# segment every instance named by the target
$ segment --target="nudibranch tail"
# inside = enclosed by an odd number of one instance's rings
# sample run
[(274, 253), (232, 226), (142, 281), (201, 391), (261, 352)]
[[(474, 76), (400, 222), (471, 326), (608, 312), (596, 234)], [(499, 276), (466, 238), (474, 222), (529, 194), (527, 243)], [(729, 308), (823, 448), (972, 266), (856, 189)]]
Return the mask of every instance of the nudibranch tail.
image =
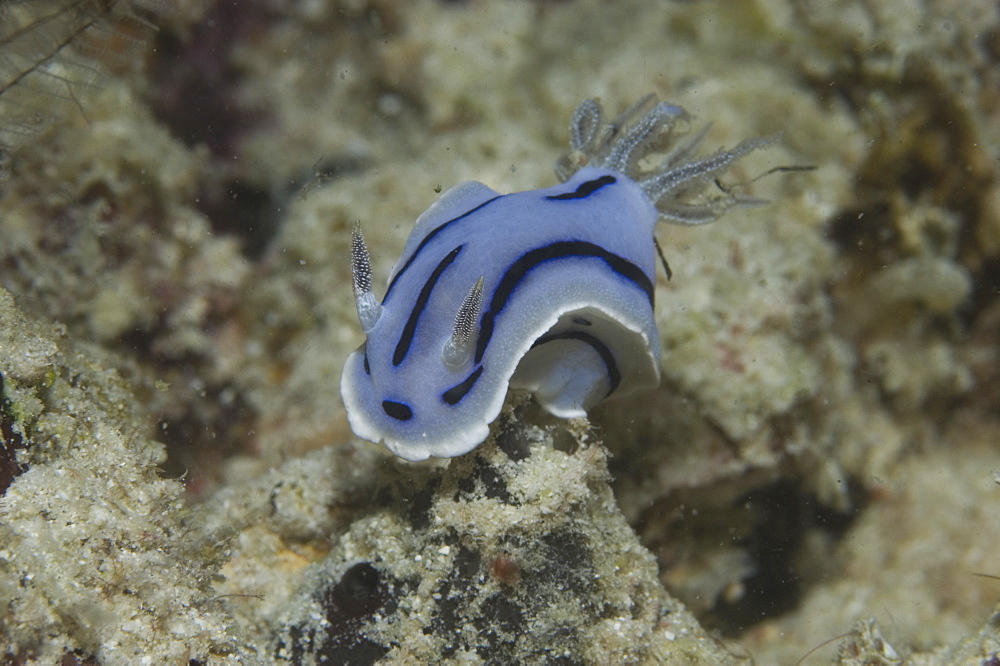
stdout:
[[(707, 125), (687, 140), (680, 140), (686, 129), (688, 115), (681, 107), (657, 101), (655, 95), (648, 95), (631, 106), (611, 122), (603, 121), (601, 108), (597, 100), (586, 100), (579, 105), (573, 115), (570, 128), (571, 152), (561, 158), (556, 166), (557, 174), (565, 181), (584, 166), (604, 168), (624, 174), (636, 182), (659, 212), (661, 220), (683, 225), (698, 225), (715, 220), (731, 207), (761, 205), (765, 201), (720, 188), (721, 194), (708, 196), (703, 193), (704, 187), (748, 153), (773, 143), (773, 138), (750, 139), (729, 150), (723, 150), (707, 157), (695, 158), (696, 153), (709, 129)], [(640, 165), (643, 159), (657, 153), (665, 155), (653, 169), (643, 169)]]
[(465, 297), (456, 315), (452, 335), (443, 349), (442, 356), (446, 365), (454, 369), (460, 368), (467, 363), (477, 342), (476, 329), (476, 323), (481, 309), (484, 285), (484, 277), (481, 275)]
[(353, 282), (353, 287), (358, 315), (363, 331), (367, 334), (374, 328), (382, 313), (382, 307), (372, 292), (372, 272), (369, 253), (362, 234), (359, 221), (356, 221), (352, 231), (351, 255)]

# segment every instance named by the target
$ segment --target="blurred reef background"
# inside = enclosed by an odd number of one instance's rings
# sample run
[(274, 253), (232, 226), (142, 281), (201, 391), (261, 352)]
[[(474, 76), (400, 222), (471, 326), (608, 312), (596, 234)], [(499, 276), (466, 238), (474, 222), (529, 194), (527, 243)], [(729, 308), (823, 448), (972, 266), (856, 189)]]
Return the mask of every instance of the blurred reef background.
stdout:
[[(689, 663), (996, 664), (1000, 658), (1000, 143), (1000, 6), (991, 0), (511, 0), (0, 0), (0, 661), (16, 664), (249, 663)], [(350, 284), (349, 244), (354, 219), (363, 222), (377, 276), (387, 276), (415, 219), (443, 189), (472, 178), (505, 193), (555, 184), (553, 163), (566, 148), (569, 116), (580, 99), (598, 97), (614, 113), (649, 92), (684, 107), (709, 130), (708, 149), (756, 136), (781, 135), (777, 145), (743, 160), (719, 187), (745, 186), (771, 203), (699, 228), (661, 227), (659, 237), (675, 275), (656, 284), (665, 378), (657, 391), (605, 403), (586, 420), (557, 422), (514, 393), (484, 446), (459, 459), (410, 465), (351, 435), (338, 392), (342, 361), (361, 341)], [(759, 175), (782, 166), (815, 166), (812, 170)]]

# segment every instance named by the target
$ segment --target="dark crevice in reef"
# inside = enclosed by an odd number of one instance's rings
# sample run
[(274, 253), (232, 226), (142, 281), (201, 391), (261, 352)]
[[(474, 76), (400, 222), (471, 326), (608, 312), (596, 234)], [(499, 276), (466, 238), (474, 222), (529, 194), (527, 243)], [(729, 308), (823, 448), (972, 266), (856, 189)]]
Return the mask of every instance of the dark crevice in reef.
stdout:
[(207, 146), (213, 163), (203, 171), (204, 179), (195, 205), (208, 219), (216, 233), (235, 236), (241, 240), (243, 253), (251, 260), (260, 260), (278, 229), (292, 199), (347, 173), (355, 173), (367, 167), (366, 161), (356, 157), (322, 157), (309, 169), (300, 169), (297, 176), (280, 185), (257, 182), (245, 174), (238, 159), (239, 145), (248, 135), (274, 124), (268, 108), (249, 108), (241, 101), (240, 88), (245, 85), (248, 75), (233, 59), (233, 47), (251, 45), (268, 32), (271, 23), (283, 20), (262, 3), (247, 3), (256, 6), (250, 9), (241, 3), (217, 2), (186, 40), (165, 29), (158, 34), (148, 90), (149, 103), (157, 119), (187, 146)]
[(249, 259), (255, 261), (262, 257), (271, 240), (279, 230), (282, 219), (283, 202), (275, 197), (264, 188), (239, 178), (220, 183), (206, 183), (199, 192), (197, 208), (209, 221), (215, 234), (236, 236), (240, 239), (242, 253)]
[(335, 585), (320, 592), (318, 598), (326, 620), (325, 631), (321, 632), (297, 626), (288, 630), (289, 641), (280, 643), (277, 656), (287, 658), (293, 663), (301, 663), (307, 654), (320, 663), (366, 665), (374, 664), (388, 652), (389, 648), (378, 644), (364, 635), (364, 627), (378, 615), (389, 617), (396, 611), (399, 594), (399, 582), (392, 579), (369, 562), (359, 562), (347, 569)]
[(262, 19), (261, 14), (237, 3), (217, 2), (186, 40), (169, 30), (161, 30), (157, 35), (154, 52), (156, 56), (150, 67), (150, 103), (157, 119), (170, 129), (174, 135), (189, 146), (206, 145), (216, 156), (231, 157), (233, 147), (241, 134), (260, 124), (261, 117), (240, 105), (236, 94), (245, 74), (231, 62), (234, 46), (250, 43), (249, 36)]
[[(503, 427), (497, 435), (497, 442), (498, 446), (510, 460), (516, 462), (527, 459), (531, 455), (530, 446), (530, 442), (521, 428), (513, 427)], [(519, 419), (523, 413), (523, 409), (519, 407), (515, 411)]]
[(231, 60), (233, 47), (249, 40), (252, 33), (261, 29), (259, 12), (247, 11), (239, 4), (220, 2), (215, 5), (186, 42), (168, 30), (159, 32), (155, 51), (157, 55), (150, 72), (149, 101), (155, 116), (179, 139), (189, 146), (208, 146), (213, 164), (204, 171), (205, 178), (197, 197), (197, 207), (209, 220), (215, 233), (233, 235), (241, 239), (244, 255), (255, 260), (259, 258), (278, 229), (284, 201), (266, 187), (250, 181), (238, 173), (239, 166), (234, 160), (237, 145), (242, 137), (264, 125), (266, 113), (259, 109), (249, 109), (239, 102), (238, 90), (245, 76)]
[(891, 220), (891, 209), (887, 203), (876, 203), (869, 207), (844, 210), (828, 222), (828, 236), (837, 246), (840, 252), (847, 255), (853, 255), (854, 260), (870, 272), (898, 260), (901, 255), (899, 232), (893, 227)]
[(757, 623), (796, 610), (812, 587), (835, 573), (834, 549), (868, 505), (862, 484), (846, 479), (849, 511), (841, 512), (824, 505), (800, 483), (785, 480), (769, 482), (752, 474), (744, 478), (727, 478), (723, 484), (749, 489), (742, 491), (716, 485), (680, 490), (648, 506), (634, 526), (646, 547), (658, 557), (662, 580), (671, 594), (687, 605), (704, 628), (734, 639)]
[(415, 529), (424, 529), (430, 526), (431, 517), (430, 513), (433, 505), (434, 496), (440, 484), (440, 479), (433, 479), (424, 487), (416, 491), (413, 495), (408, 504), (408, 508), (406, 512), (411, 523)]
[[(865, 501), (862, 497), (853, 497), (851, 513), (839, 513), (827, 507), (792, 482), (781, 481), (752, 491), (733, 503), (734, 510), (750, 512), (753, 529), (739, 541), (750, 559), (752, 574), (740, 582), (744, 593), (731, 602), (721, 597), (700, 620), (706, 628), (718, 630), (725, 636), (734, 637), (763, 620), (781, 615), (796, 609), (811, 586), (819, 581), (820, 572), (827, 572), (830, 564), (828, 548), (818, 552), (805, 550), (806, 538), (812, 531), (822, 532), (824, 544), (832, 545), (839, 541), (864, 509)], [(823, 562), (809, 561), (817, 557), (825, 558)]]
[(202, 470), (220, 470), (219, 462), (239, 453), (247, 452), (252, 446), (254, 427), (257, 414), (240, 393), (229, 386), (209, 386), (199, 391), (197, 396), (186, 397), (178, 404), (183, 405), (185, 411), (164, 416), (158, 424), (158, 439), (167, 446), (167, 459), (162, 466), (164, 474), (175, 479), (185, 475), (190, 490), (194, 491), (219, 479), (204, 478)]
[[(994, 174), (990, 167), (995, 161), (981, 140), (974, 116), (950, 87), (954, 83), (943, 77), (929, 61), (915, 57), (908, 59), (900, 74), (888, 79), (880, 68), (868, 69), (856, 45), (842, 45), (842, 66), (837, 70), (807, 79), (823, 97), (830, 93), (851, 107), (864, 119), (872, 136), (871, 149), (858, 170), (855, 188), (857, 206), (834, 217), (830, 224), (831, 236), (843, 254), (858, 263), (860, 270), (877, 271), (905, 254), (896, 222), (909, 206), (919, 210), (935, 206), (955, 216), (961, 226), (953, 234), (927, 227), (923, 241), (927, 250), (955, 260), (970, 271), (973, 284), (996, 283), (995, 266), (999, 259), (992, 244), (982, 241), (992, 236)], [(970, 328), (978, 316), (1000, 297), (1000, 290), (980, 289), (959, 313), (962, 324)], [(880, 105), (880, 112), (872, 115), (870, 102), (873, 91), (890, 101)], [(882, 255), (883, 263), (867, 261), (876, 254)]]
[(1000, 300), (1000, 256), (992, 256), (983, 261), (972, 283), (972, 291), (971, 296), (960, 312), (963, 321), (971, 328), (978, 322), (979, 316), (983, 314), (995, 303)]
[(459, 490), (454, 497), (455, 502), (460, 500), (463, 495), (470, 497), (476, 496), (481, 492), (486, 498), (497, 499), (506, 504), (517, 504), (516, 500), (509, 493), (506, 482), (502, 474), (488, 463), (484, 458), (477, 456), (475, 466), (471, 475), (460, 480), (457, 485)]
[(4, 494), (15, 478), (26, 471), (26, 467), (17, 461), (17, 452), (26, 448), (21, 435), (15, 429), (15, 420), (10, 401), (4, 394), (4, 375), (0, 372), (0, 497)]

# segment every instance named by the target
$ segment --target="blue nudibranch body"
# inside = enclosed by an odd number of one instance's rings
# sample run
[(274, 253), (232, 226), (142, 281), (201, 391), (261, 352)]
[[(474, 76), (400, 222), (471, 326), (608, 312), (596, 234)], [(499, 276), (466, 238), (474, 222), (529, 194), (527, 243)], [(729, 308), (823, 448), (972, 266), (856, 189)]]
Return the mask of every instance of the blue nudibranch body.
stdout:
[[(729, 192), (710, 198), (699, 196), (705, 185), (745, 154), (767, 143), (759, 138), (703, 158), (693, 157), (705, 132), (680, 143), (678, 126), (686, 122), (684, 110), (649, 96), (609, 123), (602, 122), (599, 104), (589, 99), (576, 108), (571, 126), (571, 151), (556, 167), (564, 183), (547, 189), (503, 195), (478, 182), (465, 182), (447, 191), (419, 218), (392, 273), (381, 304), (372, 293), (370, 261), (359, 228), (355, 228), (352, 249), (355, 294), (366, 342), (347, 358), (340, 387), (352, 429), (361, 438), (386, 444), (395, 454), (409, 460), (462, 455), (483, 442), (502, 407), (508, 387), (529, 389), (549, 412), (563, 418), (579, 417), (605, 397), (657, 386), (659, 379), (660, 343), (653, 313), (656, 257), (654, 230), (658, 220), (697, 225), (714, 219), (731, 206), (758, 202)], [(642, 172), (637, 163), (652, 152), (663, 156), (659, 166)]]

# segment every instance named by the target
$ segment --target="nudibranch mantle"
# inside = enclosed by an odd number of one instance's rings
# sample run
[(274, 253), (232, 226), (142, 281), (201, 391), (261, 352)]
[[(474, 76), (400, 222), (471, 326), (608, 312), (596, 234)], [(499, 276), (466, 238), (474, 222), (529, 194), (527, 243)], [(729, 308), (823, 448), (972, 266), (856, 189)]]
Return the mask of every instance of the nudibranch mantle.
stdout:
[[(539, 190), (503, 195), (478, 182), (464, 182), (447, 191), (418, 219), (393, 270), (381, 304), (372, 294), (370, 261), (359, 227), (355, 227), (352, 248), (355, 296), (367, 341), (347, 358), (340, 389), (352, 429), (360, 438), (383, 443), (395, 454), (411, 461), (462, 455), (481, 443), (501, 410), (508, 387), (529, 389), (544, 408), (560, 418), (579, 417), (605, 397), (657, 386), (659, 379), (660, 343), (653, 313), (656, 258), (654, 231), (658, 220), (697, 225), (714, 219), (731, 206), (759, 203), (731, 192), (692, 202), (711, 179), (767, 140), (757, 139), (703, 158), (692, 158), (704, 133), (677, 144), (677, 126), (687, 119), (684, 111), (649, 96), (609, 123), (602, 123), (598, 103), (588, 99), (576, 109), (571, 127), (572, 150), (556, 167), (563, 184)], [(657, 168), (640, 172), (639, 160), (653, 151), (665, 155)]]

